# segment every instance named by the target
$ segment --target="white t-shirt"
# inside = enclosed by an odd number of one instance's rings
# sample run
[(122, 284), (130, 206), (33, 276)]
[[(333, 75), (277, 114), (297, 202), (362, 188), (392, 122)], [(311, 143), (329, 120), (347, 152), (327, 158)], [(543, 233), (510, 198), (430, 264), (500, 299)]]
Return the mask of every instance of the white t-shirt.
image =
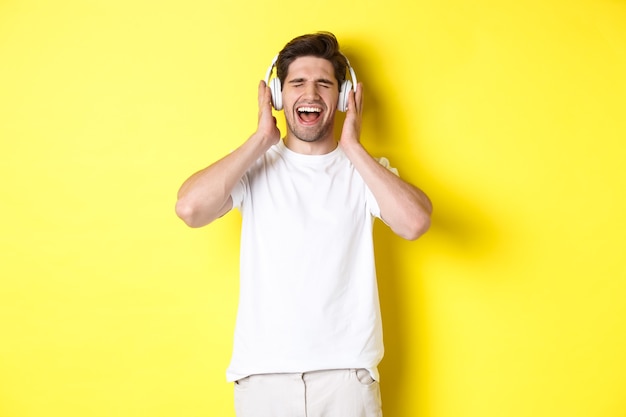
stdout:
[(367, 368), (378, 380), (377, 366), (383, 355), (382, 327), (376, 279), (372, 234), (374, 218), (379, 216), (378, 204), (360, 176), (340, 147), (325, 155), (302, 155), (289, 150), (281, 141), (263, 155), (246, 173), (232, 192), (233, 205), (241, 211), (242, 217), (239, 306), (235, 330), (233, 354), (226, 378), (233, 381), (252, 374), (299, 372), (347, 368)]

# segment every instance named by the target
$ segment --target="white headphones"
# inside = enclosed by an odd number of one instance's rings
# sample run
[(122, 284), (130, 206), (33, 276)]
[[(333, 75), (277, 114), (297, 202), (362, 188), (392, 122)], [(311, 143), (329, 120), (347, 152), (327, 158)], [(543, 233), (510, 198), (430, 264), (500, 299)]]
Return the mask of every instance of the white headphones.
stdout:
[[(283, 106), (282, 99), (282, 88), (280, 78), (276, 77), (269, 79), (278, 59), (278, 55), (276, 55), (267, 71), (265, 78), (265, 83), (270, 87), (273, 107), (277, 110), (282, 110)], [(354, 71), (350, 64), (349, 60), (344, 56), (348, 65), (348, 68), (352, 81), (346, 79), (343, 82), (340, 89), (338, 101), (338, 110), (343, 112), (347, 111), (348, 105), (348, 93), (352, 87), (356, 94), (357, 79)]]

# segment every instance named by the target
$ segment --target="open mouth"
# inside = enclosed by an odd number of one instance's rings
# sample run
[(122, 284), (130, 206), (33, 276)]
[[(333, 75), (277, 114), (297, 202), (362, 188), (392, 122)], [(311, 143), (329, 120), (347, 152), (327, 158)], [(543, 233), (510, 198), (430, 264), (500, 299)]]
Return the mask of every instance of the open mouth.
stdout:
[(322, 112), (322, 108), (315, 106), (301, 106), (296, 109), (300, 120), (304, 123), (307, 124), (315, 123), (320, 117)]

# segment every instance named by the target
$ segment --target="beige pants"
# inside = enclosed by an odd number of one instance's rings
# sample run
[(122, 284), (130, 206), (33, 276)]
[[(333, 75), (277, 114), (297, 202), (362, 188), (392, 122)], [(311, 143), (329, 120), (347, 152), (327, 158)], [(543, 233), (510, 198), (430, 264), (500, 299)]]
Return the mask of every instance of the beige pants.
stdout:
[(271, 374), (253, 375), (235, 382), (235, 409), (237, 417), (382, 417), (379, 383), (373, 380), (366, 369), (346, 369), (290, 374)]

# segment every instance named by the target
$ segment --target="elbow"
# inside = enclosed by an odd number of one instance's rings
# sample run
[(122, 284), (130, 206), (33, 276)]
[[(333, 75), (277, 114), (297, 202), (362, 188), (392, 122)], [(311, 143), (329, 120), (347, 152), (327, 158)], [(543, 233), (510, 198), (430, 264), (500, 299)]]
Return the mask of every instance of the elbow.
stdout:
[(197, 228), (203, 226), (198, 220), (197, 210), (190, 204), (183, 199), (179, 199), (176, 204), (175, 209), (176, 215), (188, 226), (193, 228)]
[(428, 231), (431, 225), (431, 217), (433, 209), (432, 203), (428, 197), (425, 194), (421, 193), (421, 198), (417, 206), (406, 213), (405, 222), (405, 226), (402, 233), (399, 233), (400, 236), (407, 240), (413, 241), (416, 240)]
[(428, 231), (431, 224), (431, 220), (430, 213), (422, 212), (417, 215), (412, 216), (410, 219), (401, 230), (396, 232), (399, 236), (407, 240), (412, 241), (416, 240)]
[(381, 218), (385, 224), (389, 226), (394, 233), (400, 237), (407, 240), (412, 241), (416, 240), (428, 231), (431, 225), (431, 218), (432, 206), (419, 206), (396, 212), (392, 212), (388, 217), (383, 214)]
[(209, 224), (229, 211), (231, 207), (226, 203), (221, 206), (217, 209), (215, 209), (213, 204), (203, 204), (192, 198), (183, 197), (185, 198), (179, 198), (175, 207), (175, 211), (178, 217), (184, 221), (187, 226), (194, 228), (199, 228)]

